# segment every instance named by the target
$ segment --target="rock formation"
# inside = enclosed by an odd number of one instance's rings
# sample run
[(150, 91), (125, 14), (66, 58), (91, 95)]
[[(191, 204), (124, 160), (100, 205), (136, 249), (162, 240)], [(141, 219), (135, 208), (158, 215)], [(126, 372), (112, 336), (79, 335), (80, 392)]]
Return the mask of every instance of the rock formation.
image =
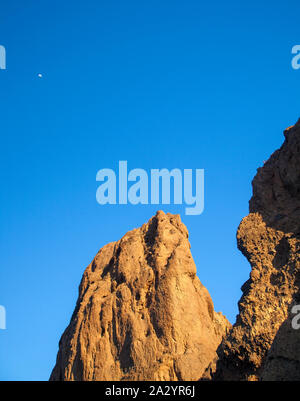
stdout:
[(238, 247), (249, 261), (252, 269), (249, 280), (242, 286), (242, 296), (239, 302), (239, 313), (236, 322), (228, 336), (223, 341), (218, 350), (219, 359), (214, 376), (214, 380), (300, 380), (300, 332), (291, 327), (291, 307), (300, 303), (299, 287), (300, 283), (300, 119), (296, 125), (284, 131), (285, 139), (283, 144), (258, 171), (253, 181), (253, 195), (250, 201), (250, 214), (242, 220), (237, 233)]
[(196, 275), (196, 268), (190, 250), (187, 230), (179, 216), (158, 212), (148, 223), (127, 233), (120, 241), (108, 244), (101, 249), (85, 271), (80, 285), (78, 301), (71, 320), (60, 341), (56, 365), (49, 380), (196, 380), (201, 377), (205, 369), (216, 356), (216, 349), (231, 325), (221, 313), (216, 313), (209, 293)]
[(233, 328), (221, 313), (215, 313), (211, 297), (196, 275), (196, 268), (191, 255), (187, 229), (182, 223), (179, 216), (158, 212), (147, 224), (126, 234), (120, 241), (108, 244), (101, 249), (85, 271), (80, 285), (78, 301), (70, 323), (60, 341), (56, 365), (53, 370), (51, 380), (293, 380), (300, 380), (300, 330), (292, 326), (292, 308), (300, 303), (300, 119), (297, 124), (284, 131), (285, 139), (283, 144), (258, 171), (253, 181), (253, 195), (249, 203), (250, 214), (242, 220), (237, 233), (237, 245), (251, 265), (250, 277), (242, 287), (242, 296), (239, 302), (239, 313)]

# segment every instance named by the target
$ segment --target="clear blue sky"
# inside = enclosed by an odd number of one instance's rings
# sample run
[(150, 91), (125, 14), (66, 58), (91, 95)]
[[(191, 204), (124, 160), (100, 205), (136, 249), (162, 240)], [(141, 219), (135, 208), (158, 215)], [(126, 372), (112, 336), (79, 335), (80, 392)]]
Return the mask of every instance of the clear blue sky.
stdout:
[[(7, 50), (7, 70), (0, 70), (1, 189), (0, 194), (0, 303), (7, 309), (7, 330), (0, 330), (0, 380), (47, 380), (55, 362), (59, 339), (73, 312), (83, 271), (104, 244), (118, 239), (129, 230), (143, 224), (159, 209), (180, 214), (189, 231), (193, 254), (200, 279), (210, 292), (216, 308), (234, 322), (242, 283), (249, 277), (250, 266), (236, 248), (236, 230), (240, 221), (248, 212), (248, 201), (251, 195), (251, 181), (257, 169), (283, 141), (282, 130), (295, 123), (299, 116), (300, 70), (291, 69), (291, 47), (300, 43), (299, 16), (299, 1), (216, 1), (206, 2), (186, 0), (134, 1), (19, 0), (0, 2), (0, 42)], [(96, 172), (103, 167), (116, 169), (119, 160), (128, 160), (129, 168), (205, 168), (205, 212), (199, 216), (184, 216), (184, 206), (101, 206), (96, 203)]]

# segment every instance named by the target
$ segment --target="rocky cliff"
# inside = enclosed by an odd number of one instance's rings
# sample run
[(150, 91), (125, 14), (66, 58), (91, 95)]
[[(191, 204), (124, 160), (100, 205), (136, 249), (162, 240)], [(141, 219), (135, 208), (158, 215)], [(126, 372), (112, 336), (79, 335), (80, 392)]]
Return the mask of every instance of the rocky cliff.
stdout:
[(236, 323), (232, 327), (223, 315), (215, 312), (210, 296), (196, 275), (196, 268), (191, 255), (187, 229), (182, 223), (179, 216), (158, 212), (147, 224), (126, 234), (120, 241), (109, 244), (102, 248), (85, 271), (80, 285), (78, 301), (70, 323), (60, 341), (56, 365), (53, 370), (50, 380), (290, 380), (300, 380), (300, 330), (292, 326), (293, 308), (300, 303), (300, 119), (297, 124), (284, 131), (285, 139), (283, 144), (258, 171), (253, 181), (253, 195), (250, 201), (250, 214), (242, 220), (237, 232), (237, 245), (251, 265), (250, 277), (243, 286)]
[(218, 350), (219, 359), (214, 376), (214, 380), (300, 380), (300, 330), (293, 329), (291, 325), (291, 308), (296, 304), (300, 304), (299, 288), (300, 282), (300, 119), (297, 124), (284, 131), (285, 139), (283, 144), (258, 171), (253, 181), (253, 195), (250, 201), (250, 214), (242, 220), (237, 233), (238, 247), (250, 262), (251, 268), (250, 278), (242, 287), (242, 296), (239, 302), (239, 314), (232, 330), (220, 346)]
[(216, 356), (216, 350), (230, 324), (221, 313), (216, 313), (209, 293), (196, 275), (196, 268), (190, 250), (187, 230), (179, 216), (158, 212), (149, 222), (138, 229), (128, 232), (120, 241), (108, 244), (101, 249), (85, 271), (80, 285), (78, 301), (71, 320), (60, 341), (56, 365), (53, 370), (50, 380), (196, 380), (201, 377), (205, 369)]

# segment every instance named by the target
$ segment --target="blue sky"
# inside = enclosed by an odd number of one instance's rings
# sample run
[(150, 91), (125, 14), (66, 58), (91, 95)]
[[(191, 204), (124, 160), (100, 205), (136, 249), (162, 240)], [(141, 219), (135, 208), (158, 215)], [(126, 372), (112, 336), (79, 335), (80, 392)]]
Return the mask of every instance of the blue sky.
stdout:
[[(104, 244), (118, 239), (129, 230), (144, 224), (158, 209), (180, 214), (190, 233), (190, 239), (199, 277), (212, 296), (216, 310), (221, 310), (233, 323), (237, 312), (237, 302), (241, 295), (240, 287), (249, 275), (250, 267), (236, 247), (236, 230), (240, 221), (248, 212), (248, 201), (251, 196), (251, 181), (257, 169), (283, 141), (282, 131), (299, 118), (300, 70), (291, 69), (291, 48), (299, 43), (299, 1), (210, 1), (106, 1), (19, 1), (1, 1), (0, 14), (0, 45), (6, 46), (7, 70), (0, 70), (1, 189), (0, 194), (0, 304), (7, 309), (7, 330), (0, 330), (0, 380), (47, 380), (55, 363), (59, 339), (73, 312), (83, 271)], [(104, 167), (117, 170), (118, 160), (128, 160), (128, 168), (181, 168), (205, 168), (205, 210), (201, 216), (184, 216), (184, 206), (116, 205), (99, 206), (96, 201), (96, 172)]]

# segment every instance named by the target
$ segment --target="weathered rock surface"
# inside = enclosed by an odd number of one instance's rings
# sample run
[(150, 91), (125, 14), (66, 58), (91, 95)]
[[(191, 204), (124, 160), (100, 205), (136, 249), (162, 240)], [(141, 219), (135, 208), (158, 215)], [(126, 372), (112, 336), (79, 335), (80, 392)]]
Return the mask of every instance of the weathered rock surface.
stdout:
[(237, 233), (238, 247), (249, 261), (252, 269), (249, 280), (242, 286), (243, 294), (239, 302), (239, 314), (230, 334), (225, 338), (218, 350), (219, 358), (214, 376), (214, 380), (291, 380), (300, 378), (300, 330), (291, 329), (291, 309), (294, 304), (300, 304), (299, 290), (300, 280), (300, 119), (297, 124), (284, 132), (285, 140), (283, 144), (258, 171), (253, 181), (253, 195), (250, 201), (250, 214), (242, 220)]
[[(295, 318), (299, 322), (299, 314), (298, 316), (290, 312), (288, 317), (280, 327), (265, 360), (260, 378), (261, 380), (274, 381), (300, 381), (300, 330), (293, 328), (292, 322)], [(299, 299), (294, 301), (300, 304)]]
[(101, 249), (85, 271), (80, 285), (78, 301), (70, 323), (60, 341), (56, 365), (53, 370), (50, 380), (196, 380), (201, 377), (205, 369), (216, 356), (216, 350), (230, 324), (221, 313), (216, 313), (209, 293), (196, 275), (196, 268), (190, 250), (187, 230), (179, 216), (158, 212), (148, 223), (127, 233), (120, 241), (108, 244)]

